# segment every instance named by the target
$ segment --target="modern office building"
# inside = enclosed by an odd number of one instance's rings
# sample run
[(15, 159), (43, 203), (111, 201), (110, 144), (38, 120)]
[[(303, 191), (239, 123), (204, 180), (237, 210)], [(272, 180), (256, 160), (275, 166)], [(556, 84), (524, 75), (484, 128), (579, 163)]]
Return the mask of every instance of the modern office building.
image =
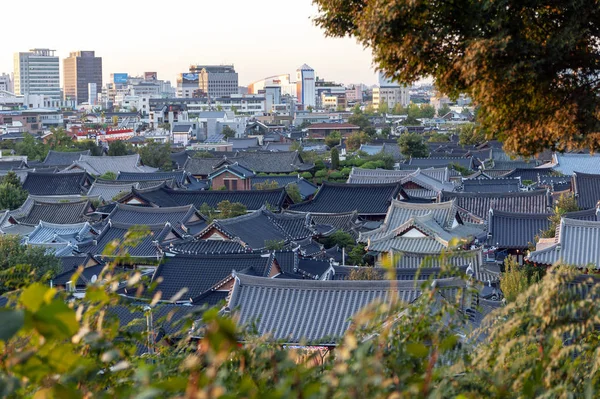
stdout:
[(267, 87), (272, 87), (277, 86), (281, 88), (281, 94), (284, 95), (296, 96), (297, 90), (297, 86), (295, 82), (290, 82), (290, 74), (282, 74), (268, 77), (264, 79), (251, 83), (248, 87), (248, 94), (260, 94), (264, 92)]
[(78, 105), (89, 100), (89, 83), (95, 83), (97, 88), (102, 87), (102, 57), (96, 57), (94, 51), (79, 51), (70, 53), (69, 57), (63, 60), (63, 86), (65, 99), (75, 100)]
[(8, 92), (13, 93), (13, 80), (10, 74), (1, 73), (3, 74), (0, 74), (0, 91), (4, 91)]
[(238, 74), (235, 70), (233, 65), (192, 65), (189, 70), (190, 74), (196, 74), (198, 77), (198, 88), (200, 91), (200, 95), (207, 96), (212, 99), (213, 98), (234, 95), (238, 94), (239, 87), (238, 82)]
[(61, 100), (60, 78), (59, 65), (59, 58), (54, 55), (55, 50), (35, 48), (27, 52), (14, 53), (14, 90), (16, 95), (44, 95), (56, 100)]
[(297, 94), (298, 102), (302, 104), (305, 109), (316, 106), (315, 76), (315, 71), (308, 65), (304, 64), (299, 68), (297, 70)]
[(394, 108), (398, 103), (403, 107), (409, 106), (410, 98), (409, 88), (405, 85), (398, 84), (385, 76), (382, 72), (379, 72), (379, 87), (373, 88), (373, 106), (378, 109), (381, 103), (386, 103), (390, 110)]

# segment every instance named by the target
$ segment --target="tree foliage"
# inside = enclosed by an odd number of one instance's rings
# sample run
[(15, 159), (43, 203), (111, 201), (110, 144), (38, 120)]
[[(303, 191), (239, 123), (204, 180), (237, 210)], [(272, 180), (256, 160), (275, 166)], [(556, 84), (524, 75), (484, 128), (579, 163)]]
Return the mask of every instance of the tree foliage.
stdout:
[(13, 171), (9, 171), (6, 176), (2, 177), (0, 180), (0, 210), (13, 210), (18, 208), (24, 203), (28, 196), (28, 192), (22, 188), (21, 182), (17, 175)]
[(124, 156), (129, 154), (129, 151), (125, 142), (120, 140), (115, 140), (109, 145), (108, 154), (110, 156)]
[(571, 193), (563, 193), (555, 203), (552, 216), (549, 217), (550, 225), (548, 229), (542, 233), (542, 238), (551, 238), (555, 236), (556, 229), (561, 224), (561, 220), (565, 213), (578, 211), (579, 207), (575, 195)]
[(350, 151), (354, 151), (359, 149), (361, 144), (367, 143), (369, 139), (368, 135), (363, 132), (355, 132), (357, 133), (352, 133), (346, 140), (346, 145), (348, 150)]
[(406, 157), (416, 158), (427, 157), (429, 156), (429, 148), (425, 142), (420, 134), (416, 133), (406, 133), (402, 134), (398, 140), (398, 144), (400, 148), (401, 153)]
[(358, 267), (350, 272), (349, 277), (348, 275), (348, 280), (355, 280), (359, 281), (366, 280), (382, 280), (383, 278), (382, 274), (377, 271), (372, 267)]
[(334, 147), (331, 151), (331, 166), (333, 170), (337, 170), (339, 167), (340, 162), (339, 155), (339, 151), (338, 149)]
[(504, 259), (504, 271), (501, 275), (500, 282), (500, 286), (505, 298), (509, 302), (513, 302), (519, 295), (527, 290), (529, 286), (539, 281), (540, 277), (540, 273), (533, 273), (532, 270), (533, 266), (519, 265), (514, 257), (511, 255)]
[(302, 198), (298, 185), (299, 184), (293, 183), (287, 185), (285, 189), (287, 194), (294, 203), (298, 203), (302, 202)]
[(467, 123), (460, 126), (457, 130), (459, 138), (459, 143), (462, 145), (478, 145), (484, 143), (487, 139), (485, 131), (478, 126), (472, 123)]
[(216, 218), (223, 219), (232, 218), (238, 216), (244, 215), (247, 213), (247, 209), (245, 205), (241, 203), (237, 202), (232, 203), (227, 200), (225, 200), (217, 204), (217, 209), (219, 213)]
[(451, 112), (451, 109), (449, 105), (445, 103), (438, 109), (437, 114), (438, 117), (442, 117)]
[(394, 0), (388, 2), (344, 0), (316, 0), (320, 13), (316, 21), (328, 35), (339, 37), (350, 35), (372, 49), (375, 63), (389, 76), (403, 83), (412, 83), (425, 76), (433, 76), (438, 90), (453, 97), (465, 92), (479, 105), (484, 127), (500, 135), (509, 151), (531, 156), (545, 148), (564, 150), (584, 146), (595, 149), (600, 148), (600, 99), (597, 94), (600, 87), (599, 71), (600, 5), (594, 0), (552, 2), (536, 1), (532, 2), (508, 1), (451, 2)]
[(253, 188), (257, 190), (266, 190), (275, 189), (279, 187), (279, 185), (277, 181), (273, 180), (265, 180), (265, 181), (261, 183), (257, 183), (253, 184)]
[(168, 143), (160, 143), (152, 141), (137, 149), (142, 163), (147, 166), (159, 168), (163, 170), (172, 170), (172, 164), (170, 146)]
[(110, 171), (108, 171), (106, 172), (100, 176), (99, 177), (100, 179), (107, 180), (116, 180), (117, 178), (117, 173)]
[(327, 136), (326, 136), (324, 140), (326, 145), (331, 148), (335, 147), (341, 143), (341, 134), (338, 130), (331, 132), (332, 133)]
[(223, 134), (225, 138), (229, 139), (230, 138), (234, 138), (236, 135), (236, 131), (229, 126), (227, 125), (226, 124), (223, 128), (221, 133)]

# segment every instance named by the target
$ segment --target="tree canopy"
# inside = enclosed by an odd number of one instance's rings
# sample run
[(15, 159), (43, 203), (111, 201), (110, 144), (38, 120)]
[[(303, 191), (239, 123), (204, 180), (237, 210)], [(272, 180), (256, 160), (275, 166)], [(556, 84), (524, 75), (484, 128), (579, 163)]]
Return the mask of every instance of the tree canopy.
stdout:
[(28, 192), (22, 188), (21, 182), (14, 171), (9, 171), (6, 176), (2, 177), (0, 180), (0, 210), (13, 210), (18, 208), (24, 203), (28, 196)]
[(429, 156), (429, 148), (424, 141), (422, 136), (417, 133), (406, 133), (402, 134), (398, 140), (398, 144), (400, 148), (401, 153), (406, 157), (415, 157), (420, 158)]
[(393, 0), (383, 2), (374, 0), (314, 0), (320, 10), (315, 22), (330, 36), (338, 37), (351, 36), (372, 50), (375, 64), (389, 77), (404, 83), (412, 83), (425, 76), (433, 77), (438, 90), (452, 97), (466, 92), (480, 108), (481, 124), (492, 134), (497, 134), (509, 151), (530, 156), (546, 148), (564, 150), (580, 147), (600, 149), (600, 45), (600, 5), (596, 0), (564, 1), (503, 1), (453, 2)]

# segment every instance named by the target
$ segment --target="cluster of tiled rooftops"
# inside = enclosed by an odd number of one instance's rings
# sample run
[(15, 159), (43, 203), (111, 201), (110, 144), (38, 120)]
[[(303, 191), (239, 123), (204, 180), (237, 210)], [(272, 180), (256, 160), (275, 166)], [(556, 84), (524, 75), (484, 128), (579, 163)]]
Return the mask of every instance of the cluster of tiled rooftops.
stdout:
[[(481, 167), (478, 173), (463, 177), (444, 164), (397, 167), (395, 171), (353, 168), (346, 184), (325, 182), (319, 187), (299, 177), (299, 173), (311, 169), (295, 151), (274, 153), (248, 153), (238, 156), (191, 157), (184, 153), (173, 154), (174, 172), (161, 172), (140, 164), (139, 156), (93, 157), (86, 153), (50, 153), (44, 162), (28, 169), (14, 168), (30, 196), (20, 208), (0, 213), (0, 233), (21, 235), (25, 244), (44, 247), (62, 259), (63, 270), (51, 283), (77, 292), (96, 280), (105, 264), (116, 256), (107, 251), (115, 241), (121, 243), (132, 226), (145, 225), (150, 231), (138, 245), (126, 249), (135, 260), (135, 265), (122, 266), (123, 270), (142, 270), (161, 293), (162, 301), (184, 313), (206, 305), (222, 304), (238, 314), (241, 323), (258, 320), (258, 330), (290, 343), (308, 341), (332, 344), (349, 327), (351, 315), (374, 299), (412, 301), (420, 295), (420, 285), (413, 280), (435, 279), (437, 285), (453, 290), (476, 287), (477, 299), (464, 300), (461, 307), (476, 325), (487, 310), (499, 305), (502, 295), (498, 288), (499, 261), (509, 253), (520, 261), (545, 266), (561, 261), (581, 268), (600, 265), (600, 164), (598, 157), (587, 154), (554, 155), (551, 162), (524, 168), (521, 164), (502, 173)], [(381, 280), (349, 281), (349, 275), (358, 267), (348, 264), (341, 247), (325, 248), (320, 242), (338, 231), (345, 231), (374, 258), (376, 275), (385, 276), (383, 265), (391, 265), (398, 283)], [(536, 239), (548, 227), (554, 200), (564, 192), (573, 192), (581, 210), (564, 215), (553, 238)], [(200, 210), (207, 205), (213, 209), (224, 200), (245, 205), (248, 213), (233, 218), (212, 220)], [(137, 304), (152, 299), (153, 292), (137, 297), (138, 290), (122, 288), (121, 294)], [(299, 185), (302, 202), (293, 203), (285, 188), (291, 182)], [(459, 279), (445, 274), (442, 262), (448, 262), (464, 273)], [(256, 184), (271, 180), (279, 182), (279, 188), (258, 190)], [(97, 177), (109, 171), (117, 174), (114, 181)], [(77, 282), (71, 279), (80, 265), (85, 268)], [(223, 184), (226, 190), (215, 189), (214, 184)], [(270, 177), (263, 174), (287, 174)]]

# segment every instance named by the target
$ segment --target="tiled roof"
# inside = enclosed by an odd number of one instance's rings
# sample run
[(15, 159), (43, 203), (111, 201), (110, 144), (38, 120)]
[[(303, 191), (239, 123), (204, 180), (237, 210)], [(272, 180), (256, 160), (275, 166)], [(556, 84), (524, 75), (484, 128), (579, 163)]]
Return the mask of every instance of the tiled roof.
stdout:
[(254, 173), (250, 170), (241, 165), (235, 162), (231, 164), (226, 164), (221, 166), (213, 171), (208, 177), (211, 180), (215, 177), (227, 171), (236, 175), (241, 178), (250, 178), (254, 176)]
[(232, 240), (238, 240), (246, 247), (256, 250), (264, 249), (268, 241), (281, 241), (288, 243), (293, 240), (303, 239), (311, 236), (315, 233), (306, 225), (310, 222), (304, 215), (278, 215), (264, 209), (261, 209), (254, 212), (244, 215), (229, 219), (216, 220), (204, 229), (199, 235), (201, 237), (214, 228), (225, 234)]
[(69, 242), (72, 244), (76, 245), (83, 241), (91, 239), (97, 235), (97, 231), (87, 222), (72, 224), (57, 224), (40, 221), (40, 222), (28, 236), (25, 241), (28, 244), (58, 243), (63, 242)]
[(81, 155), (90, 155), (90, 150), (71, 152), (62, 152), (50, 150), (42, 164), (49, 166), (66, 166), (70, 165), (74, 162), (79, 160)]
[(348, 179), (347, 183), (352, 184), (380, 184), (400, 181), (410, 175), (415, 174), (418, 170), (420, 175), (423, 175), (435, 180), (441, 184), (449, 181), (449, 174), (447, 168), (440, 168), (420, 169), (418, 168), (414, 170), (409, 169), (403, 170), (365, 169), (353, 167)]
[[(129, 246), (125, 248), (125, 251), (134, 257), (156, 257), (159, 252), (159, 245), (165, 245), (166, 241), (171, 239), (170, 236), (174, 236), (174, 239), (181, 238), (171, 226), (162, 224), (164, 225), (145, 225), (144, 227), (150, 229), (150, 234), (143, 237), (141, 241), (134, 247)], [(120, 224), (109, 221), (98, 237), (91, 241), (78, 245), (81, 252), (91, 253), (95, 255), (102, 255), (106, 246), (115, 242), (122, 243), (127, 233), (133, 226), (129, 224)], [(113, 256), (117, 254), (111, 253), (105, 256)]]
[[(238, 313), (240, 325), (256, 322), (259, 334), (269, 334), (273, 339), (291, 343), (298, 343), (305, 340), (309, 343), (325, 343), (332, 344), (345, 333), (351, 324), (351, 317), (364, 307), (377, 299), (389, 304), (396, 299), (409, 304), (421, 295), (420, 287), (413, 282), (400, 282), (391, 285), (388, 281), (330, 281), (269, 279), (242, 275), (238, 275), (227, 306)], [(450, 290), (455, 293), (458, 288), (465, 285), (459, 280), (437, 280), (437, 288), (444, 290)]]
[(248, 252), (239, 242), (235, 241), (211, 240), (189, 240), (191, 241), (172, 243), (164, 249), (172, 253), (188, 255), (215, 254), (229, 254), (244, 253)]
[(563, 218), (558, 229), (559, 233), (555, 244), (543, 249), (534, 251), (528, 256), (528, 260), (535, 263), (550, 265), (558, 262), (579, 267), (583, 267), (592, 266), (596, 268), (600, 267), (600, 232), (600, 222), (592, 221), (568, 219)]
[[(209, 158), (195, 158), (189, 157), (185, 162), (183, 166), (184, 170), (196, 176), (207, 176), (213, 172), (219, 164), (221, 164), (225, 159), (221, 157)], [(232, 153), (232, 157), (233, 155), (236, 153)]]
[(354, 129), (359, 130), (360, 128), (359, 126), (347, 123), (314, 123), (310, 125), (309, 124), (308, 129), (330, 129), (328, 130), (334, 129), (332, 130), (339, 129)]
[(471, 179), (463, 180), (462, 185), (462, 191), (467, 192), (505, 193), (508, 192), (516, 192), (520, 191), (521, 183), (520, 179), (514, 178), (494, 178), (492, 179)]
[(284, 152), (283, 150), (278, 152), (246, 152), (235, 158), (236, 162), (250, 170), (256, 173), (287, 173), (299, 171), (304, 171), (312, 169), (315, 165), (303, 163), (302, 159), (297, 151)]
[(132, 190), (132, 188), (138, 188), (138, 184), (134, 182), (126, 182), (121, 184), (107, 183), (103, 183), (97, 181), (93, 183), (88, 192), (89, 195), (98, 196), (107, 202), (111, 201), (122, 193), (130, 193)]
[(582, 209), (588, 209), (595, 208), (600, 200), (600, 174), (589, 174), (578, 172), (572, 174), (573, 190), (576, 196), (578, 205)]
[(323, 280), (323, 278), (331, 268), (331, 263), (327, 260), (312, 259), (300, 258), (298, 262), (298, 269), (297, 273), (312, 279)]
[(534, 169), (539, 165), (534, 161), (494, 161), (492, 170), (493, 169), (508, 170), (520, 168), (518, 169)]
[(252, 179), (252, 185), (253, 189), (256, 189), (254, 185), (266, 182), (277, 182), (279, 187), (285, 187), (290, 184), (297, 184), (300, 192), (301, 197), (304, 199), (312, 195), (317, 191), (318, 187), (312, 183), (308, 181), (303, 178), (299, 178), (296, 176), (254, 176)]
[[(162, 207), (169, 207), (193, 204), (199, 210), (205, 203), (215, 209), (220, 202), (227, 200), (233, 203), (238, 202), (244, 204), (248, 211), (257, 210), (268, 204), (272, 207), (277, 208), (281, 208), (287, 196), (285, 188), (280, 188), (269, 190), (233, 191), (213, 190), (215, 191), (203, 190), (175, 190), (163, 187), (147, 190), (134, 190), (132, 195), (142, 198), (150, 204)], [(126, 197), (120, 201), (126, 201)]]
[(14, 160), (8, 161), (0, 159), (0, 170), (7, 171), (9, 171), (15, 169), (20, 169), (27, 168), (27, 163), (23, 160)]
[(591, 174), (600, 174), (600, 155), (596, 154), (570, 154), (572, 153), (563, 154), (557, 153), (555, 156), (555, 163), (554, 170), (558, 171), (565, 175), (571, 175), (576, 172)]
[(168, 222), (180, 233), (184, 235), (184, 229), (181, 225), (203, 223), (204, 220), (193, 205), (187, 205), (176, 207), (144, 207), (122, 204), (118, 203), (115, 208), (108, 217), (112, 222), (134, 225), (163, 225)]
[(535, 244), (535, 237), (541, 235), (542, 231), (547, 230), (550, 225), (549, 217), (551, 213), (532, 214), (512, 213), (493, 210), (490, 213), (488, 229), (488, 244), (500, 248), (510, 248), (525, 249), (531, 244)]
[[(507, 171), (496, 177), (511, 178), (521, 178), (522, 181), (526, 180), (537, 181), (540, 176), (549, 176), (553, 171), (552, 169), (548, 168), (525, 169), (521, 168), (514, 168), (514, 169)], [(485, 173), (493, 173), (494, 170), (486, 170)]]
[(164, 258), (164, 262), (158, 267), (152, 279), (155, 283), (160, 277), (163, 281), (158, 284), (156, 290), (162, 292), (162, 300), (169, 300), (184, 288), (188, 290), (181, 298), (180, 301), (187, 301), (195, 298), (214, 288), (228, 278), (234, 270), (239, 271), (253, 271), (268, 275), (274, 259), (271, 255), (264, 256), (260, 254), (229, 254), (225, 255), (184, 255), (168, 256)]
[(258, 146), (258, 140), (255, 136), (250, 138), (240, 138), (230, 139), (229, 142), (233, 144), (232, 149), (235, 150), (241, 150), (246, 149), (250, 147), (254, 147)]
[(192, 153), (186, 150), (175, 153), (171, 153), (170, 156), (171, 161), (174, 163), (176, 168), (183, 168), (183, 167), (187, 160), (192, 154)]
[(352, 211), (354, 212), (329, 214), (311, 214), (301, 213), (299, 214), (309, 215), (316, 231), (321, 235), (328, 236), (339, 230), (345, 231), (350, 234), (356, 239), (358, 236), (358, 230), (361, 226), (361, 225), (357, 211)]
[(453, 192), (443, 192), (441, 196), (442, 201), (456, 200), (456, 205), (468, 213), (485, 220), (488, 216), (490, 207), (500, 211), (518, 213), (546, 213), (550, 205), (550, 199), (547, 190), (536, 190), (534, 191), (511, 193), (475, 193)]
[(45, 173), (29, 172), (23, 184), (23, 188), (33, 195), (79, 195), (86, 194), (88, 189), (85, 187), (89, 180), (89, 176), (86, 172), (74, 173)]
[(594, 221), (600, 221), (600, 208), (593, 208), (591, 209), (566, 213), (562, 216), (569, 219), (583, 220)]
[[(100, 263), (88, 254), (83, 255), (73, 256), (63, 256), (59, 258), (61, 261), (62, 269), (52, 280), (52, 284), (55, 286), (65, 286), (67, 282), (71, 281), (73, 276), (80, 266), (84, 266), (84, 269), (84, 270), (76, 284), (78, 286), (84, 286), (87, 282), (91, 281), (94, 275), (98, 276), (104, 267), (104, 264)], [(93, 260), (93, 265), (86, 267), (85, 266), (90, 260)]]
[(177, 124), (173, 126), (172, 132), (175, 133), (187, 133), (191, 130), (192, 126), (189, 124)]
[[(392, 269), (381, 267), (373, 267), (372, 270), (378, 275), (381, 280), (388, 279), (392, 277), (396, 280), (407, 280), (409, 281), (434, 279), (452, 277), (453, 275), (452, 270), (448, 269), (442, 269), (438, 267), (401, 268)], [(362, 266), (333, 266), (334, 272), (333, 280), (348, 280), (352, 271), (360, 270)], [(465, 274), (469, 264), (467, 264), (456, 267), (456, 271)]]
[(70, 224), (84, 222), (89, 220), (88, 214), (94, 211), (90, 201), (86, 200), (75, 202), (61, 202), (51, 203), (38, 201), (29, 196), (24, 204), (19, 208), (10, 213), (20, 224), (35, 226), (41, 221), (58, 224)]
[(140, 157), (139, 154), (120, 156), (99, 156), (81, 155), (79, 159), (64, 171), (68, 172), (71, 170), (83, 169), (93, 175), (100, 176), (107, 172), (112, 172), (117, 174), (120, 172), (134, 172), (138, 173), (149, 172), (154, 172), (158, 169), (152, 168), (148, 169), (140, 166)]
[(409, 165), (413, 166), (417, 166), (421, 168), (432, 167), (451, 167), (454, 163), (464, 168), (469, 169), (473, 168), (472, 158), (452, 157), (432, 157), (430, 158), (411, 158), (408, 163)]
[(189, 174), (182, 170), (181, 171), (165, 172), (144, 173), (130, 172), (120, 172), (117, 177), (116, 181), (126, 181), (137, 182), (151, 180), (168, 180), (173, 179), (180, 185), (184, 185), (187, 179)]
[(290, 206), (290, 211), (317, 213), (345, 213), (357, 210), (359, 215), (384, 215), (393, 199), (397, 197), (401, 189), (398, 183), (375, 185), (353, 184), (344, 184), (324, 182), (320, 189), (312, 200)]

